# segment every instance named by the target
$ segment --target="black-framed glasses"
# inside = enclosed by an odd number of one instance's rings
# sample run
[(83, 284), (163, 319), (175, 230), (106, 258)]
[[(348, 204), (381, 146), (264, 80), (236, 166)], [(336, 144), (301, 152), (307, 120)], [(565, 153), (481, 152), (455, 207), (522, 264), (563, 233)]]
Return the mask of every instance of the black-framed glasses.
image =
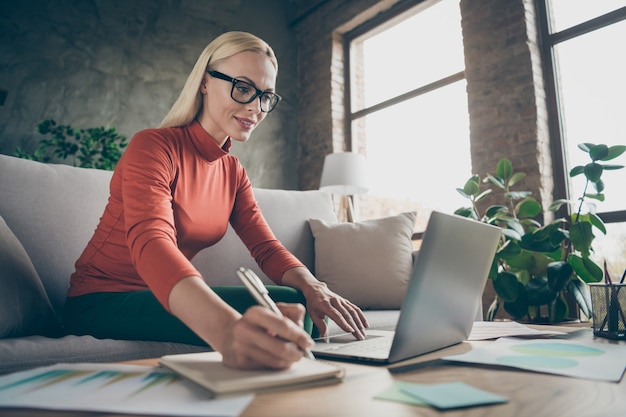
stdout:
[(232, 83), (231, 94), (231, 98), (235, 101), (241, 104), (249, 104), (259, 96), (261, 111), (268, 113), (272, 111), (283, 97), (273, 92), (260, 90), (253, 85), (247, 82), (233, 78), (217, 71), (211, 71), (207, 70), (207, 72), (210, 76), (227, 81)]

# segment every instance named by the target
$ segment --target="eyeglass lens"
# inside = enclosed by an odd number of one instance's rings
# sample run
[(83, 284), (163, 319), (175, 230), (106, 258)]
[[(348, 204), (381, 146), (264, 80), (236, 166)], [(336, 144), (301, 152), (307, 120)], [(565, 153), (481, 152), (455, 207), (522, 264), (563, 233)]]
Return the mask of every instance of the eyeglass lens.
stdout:
[(243, 104), (251, 103), (258, 95), (260, 99), (261, 110), (265, 112), (269, 112), (273, 110), (280, 100), (276, 94), (269, 92), (260, 92), (252, 85), (244, 81), (234, 80), (231, 95), (234, 100)]

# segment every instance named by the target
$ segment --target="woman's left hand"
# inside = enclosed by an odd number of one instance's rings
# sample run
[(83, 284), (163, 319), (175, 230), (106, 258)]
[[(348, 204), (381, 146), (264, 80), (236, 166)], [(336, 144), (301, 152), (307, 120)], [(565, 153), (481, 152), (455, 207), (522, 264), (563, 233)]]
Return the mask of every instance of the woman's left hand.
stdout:
[(305, 268), (300, 267), (288, 270), (284, 275), (282, 281), (284, 285), (287, 285), (302, 291), (307, 303), (307, 310), (314, 324), (318, 329), (322, 337), (327, 335), (328, 327), (325, 320), (327, 316), (332, 320), (343, 330), (354, 335), (356, 339), (361, 340), (365, 338), (364, 329), (369, 327), (366, 317), (359, 307), (348, 300), (330, 290), (325, 283), (319, 281)]

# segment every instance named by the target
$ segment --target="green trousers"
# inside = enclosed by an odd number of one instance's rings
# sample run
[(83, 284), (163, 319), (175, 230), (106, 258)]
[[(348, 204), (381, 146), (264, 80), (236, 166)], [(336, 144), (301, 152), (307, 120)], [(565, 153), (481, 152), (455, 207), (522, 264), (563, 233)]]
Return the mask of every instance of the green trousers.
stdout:
[[(206, 343), (177, 318), (165, 310), (150, 290), (119, 293), (95, 293), (74, 297), (68, 297), (65, 304), (63, 316), (65, 329), (68, 333), (78, 335), (91, 335), (97, 338), (106, 338), (126, 340), (138, 340), (182, 343), (206, 346)], [(242, 314), (250, 307), (257, 304), (244, 286), (217, 286), (210, 288), (227, 303)], [(278, 302), (306, 304), (302, 293), (292, 288), (280, 286), (267, 286), (272, 299)], [(304, 328), (310, 335), (313, 331), (313, 325), (308, 313), (304, 321)]]

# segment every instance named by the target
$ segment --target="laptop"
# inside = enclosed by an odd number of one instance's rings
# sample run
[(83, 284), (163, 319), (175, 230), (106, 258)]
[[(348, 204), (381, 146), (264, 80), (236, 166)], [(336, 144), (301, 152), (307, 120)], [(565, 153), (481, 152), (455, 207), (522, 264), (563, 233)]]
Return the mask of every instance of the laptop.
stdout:
[(444, 348), (467, 340), (475, 319), (501, 234), (501, 228), (464, 217), (434, 211), (431, 215), (423, 238), (421, 247), (415, 261), (395, 330), (366, 329), (366, 340), (356, 341), (350, 333), (317, 340), (311, 352), (319, 358), (377, 364), (390, 364)]

